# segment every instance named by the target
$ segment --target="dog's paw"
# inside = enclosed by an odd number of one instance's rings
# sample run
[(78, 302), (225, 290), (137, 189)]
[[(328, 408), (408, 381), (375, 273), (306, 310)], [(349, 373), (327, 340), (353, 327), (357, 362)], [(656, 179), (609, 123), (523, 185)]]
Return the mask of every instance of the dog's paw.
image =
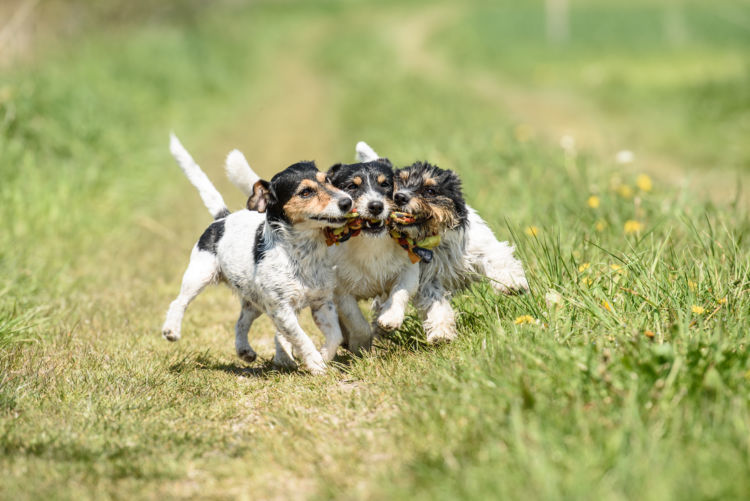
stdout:
[(291, 358), (283, 351), (280, 351), (275, 354), (272, 362), (274, 366), (281, 369), (292, 370), (297, 370), (297, 363)]
[(167, 340), (171, 342), (179, 341), (180, 337), (180, 333), (177, 331), (170, 328), (163, 328), (162, 332), (162, 336)]
[(312, 360), (307, 360), (304, 365), (306, 370), (313, 375), (323, 375), (326, 371), (326, 365), (321, 356), (318, 360), (316, 356), (316, 358)]
[(457, 335), (456, 331), (452, 328), (447, 328), (441, 325), (441, 327), (431, 330), (427, 333), (427, 342), (430, 344), (436, 345), (450, 342), (454, 340)]
[(250, 347), (240, 349), (236, 351), (239, 358), (248, 363), (252, 363), (256, 360), (257, 356), (256, 352)]
[(377, 325), (382, 329), (389, 332), (400, 328), (404, 320), (404, 311), (397, 308), (390, 308), (380, 314), (377, 319)]

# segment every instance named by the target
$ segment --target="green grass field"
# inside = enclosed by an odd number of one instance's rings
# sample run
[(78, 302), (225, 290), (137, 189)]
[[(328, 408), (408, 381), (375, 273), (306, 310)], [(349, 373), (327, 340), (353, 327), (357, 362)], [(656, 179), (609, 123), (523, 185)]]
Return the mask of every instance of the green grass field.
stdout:
[[(2, 70), (0, 82), (0, 499), (360, 499), (744, 499), (750, 496), (750, 223), (746, 190), (750, 172), (750, 7), (737, 2), (682, 2), (683, 35), (674, 41), (663, 26), (664, 7), (652, 2), (572, 1), (570, 43), (553, 47), (545, 39), (543, 3), (297, 1), (191, 9), (82, 31)], [(223, 177), (223, 155), (240, 147), (257, 170), (267, 176), (300, 159), (316, 159), (320, 167), (352, 159), (355, 141), (364, 139), (399, 166), (424, 158), (461, 174), (467, 199), (524, 260), (532, 291), (524, 296), (498, 297), (483, 283), (455, 298), (461, 337), (450, 346), (428, 347), (413, 314), (393, 339), (359, 360), (342, 353), (326, 376), (275, 371), (271, 365), (273, 328), (266, 318), (255, 323), (250, 340), (263, 359), (250, 366), (236, 358), (232, 339), (238, 304), (227, 288), (207, 290), (188, 310), (179, 344), (166, 343), (159, 334), (163, 316), (176, 291), (192, 245), (211, 218), (167, 152), (168, 132), (174, 129), (235, 209), (245, 203)], [(634, 151), (633, 163), (615, 162), (619, 150)], [(307, 316), (303, 324), (320, 340)]]

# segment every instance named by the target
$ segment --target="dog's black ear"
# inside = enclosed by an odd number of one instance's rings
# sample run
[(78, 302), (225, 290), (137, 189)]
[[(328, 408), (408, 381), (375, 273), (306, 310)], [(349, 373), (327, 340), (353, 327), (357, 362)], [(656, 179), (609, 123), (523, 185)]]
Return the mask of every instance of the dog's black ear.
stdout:
[(249, 198), (246, 205), (248, 210), (255, 211), (261, 213), (265, 212), (268, 204), (273, 196), (270, 190), (270, 184), (264, 180), (258, 180), (253, 186), (253, 193)]
[(343, 164), (341, 163), (337, 163), (329, 168), (327, 172), (327, 175), (331, 178), (335, 177), (335, 176), (343, 166)]
[(381, 162), (386, 164), (391, 168), (393, 168), (393, 164), (391, 162), (388, 158), (382, 157), (384, 158), (378, 158), (378, 162)]

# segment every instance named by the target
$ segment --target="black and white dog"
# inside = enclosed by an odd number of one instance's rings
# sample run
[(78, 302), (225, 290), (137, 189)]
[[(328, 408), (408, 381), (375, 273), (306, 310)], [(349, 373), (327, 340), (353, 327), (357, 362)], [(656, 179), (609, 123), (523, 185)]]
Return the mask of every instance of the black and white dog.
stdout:
[[(269, 315), (282, 339), (301, 357), (303, 365), (312, 373), (321, 373), (335, 354), (342, 338), (333, 297), (335, 279), (325, 240), (323, 229), (343, 226), (348, 222), (346, 216), (352, 207), (352, 198), (331, 184), (325, 173), (319, 171), (312, 162), (297, 163), (275, 175), (270, 182), (258, 180), (253, 183), (247, 209), (230, 214), (221, 196), (173, 134), (169, 145), (173, 155), (190, 181), (199, 191), (204, 202), (216, 220), (205, 231), (193, 249), (188, 267), (184, 274), (180, 294), (170, 305), (162, 331), (165, 338), (171, 341), (179, 340), (182, 319), (188, 304), (210, 283), (225, 282), (239, 295), (243, 308), (236, 325), (235, 343), (238, 355), (246, 361), (253, 361), (257, 355), (248, 343), (247, 335), (253, 321), (262, 313)], [(327, 339), (319, 353), (312, 341), (300, 326), (297, 317), (299, 310), (310, 306), (314, 320)]]

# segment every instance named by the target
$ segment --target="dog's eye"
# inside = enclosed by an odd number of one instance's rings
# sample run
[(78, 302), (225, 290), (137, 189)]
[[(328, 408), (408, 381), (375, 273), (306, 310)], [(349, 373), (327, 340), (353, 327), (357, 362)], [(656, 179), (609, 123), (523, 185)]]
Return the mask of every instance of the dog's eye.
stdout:
[(298, 195), (302, 198), (308, 198), (314, 194), (314, 190), (313, 189), (308, 187), (299, 192)]
[(391, 184), (387, 181), (382, 181), (384, 182), (380, 183), (380, 186), (384, 188), (388, 188), (390, 185)]
[(437, 193), (435, 189), (430, 187), (431, 188), (426, 188), (423, 192), (425, 195), (430, 196), (435, 196)]
[(358, 189), (358, 185), (354, 183), (349, 183), (346, 187), (345, 189), (349, 191), (353, 191)]

